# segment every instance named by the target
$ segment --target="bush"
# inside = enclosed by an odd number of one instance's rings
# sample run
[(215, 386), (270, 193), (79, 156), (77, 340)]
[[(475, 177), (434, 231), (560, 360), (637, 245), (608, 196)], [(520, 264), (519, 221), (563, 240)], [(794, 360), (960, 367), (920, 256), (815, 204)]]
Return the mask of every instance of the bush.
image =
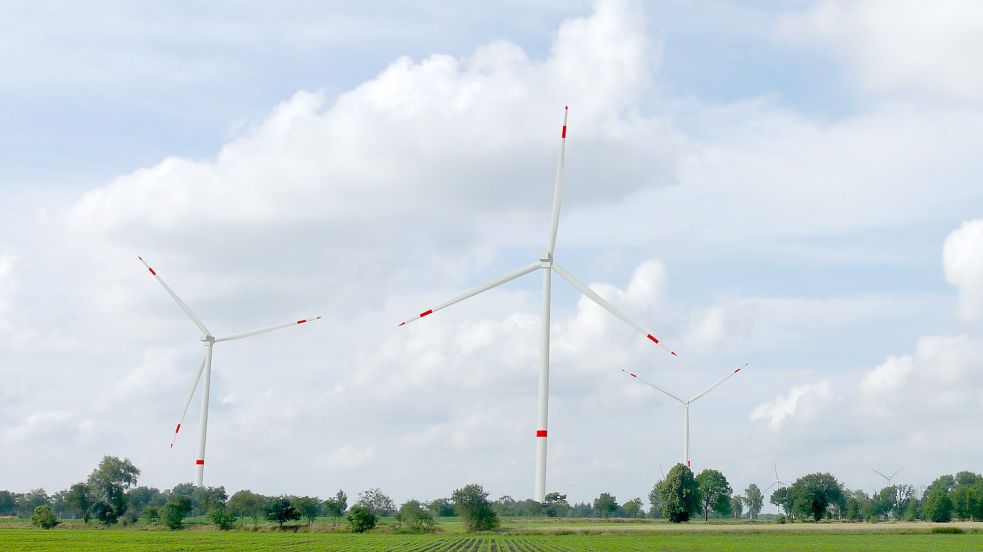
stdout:
[(163, 519), (164, 524), (170, 529), (175, 530), (182, 527), (184, 518), (191, 512), (192, 506), (190, 497), (186, 496), (174, 496), (165, 505), (162, 509), (160, 515)]
[(776, 522), (779, 524), (783, 524), (787, 523), (788, 519), (787, 516), (783, 515), (784, 514), (779, 514), (776, 518)]
[(930, 533), (939, 534), (964, 534), (965, 530), (959, 527), (943, 526), (945, 527), (933, 527)]
[(346, 517), (351, 526), (352, 533), (362, 533), (368, 531), (376, 526), (377, 518), (375, 514), (369, 509), (360, 505), (355, 505), (350, 508)]
[(218, 507), (210, 512), (208, 516), (211, 522), (221, 530), (229, 530), (233, 527), (236, 520), (235, 516), (225, 507)]
[(158, 525), (160, 521), (160, 511), (158, 507), (151, 506), (144, 509), (143, 515), (148, 525)]
[(32, 523), (35, 527), (39, 527), (45, 529), (51, 529), (59, 523), (50, 506), (46, 505), (35, 507), (32, 517)]

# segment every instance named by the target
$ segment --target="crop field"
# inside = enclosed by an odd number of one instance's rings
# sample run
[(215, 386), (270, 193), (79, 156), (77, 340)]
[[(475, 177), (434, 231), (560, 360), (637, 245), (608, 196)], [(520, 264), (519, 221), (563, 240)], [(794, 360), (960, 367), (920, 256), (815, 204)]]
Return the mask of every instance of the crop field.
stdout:
[(378, 551), (439, 552), (509, 552), (654, 551), (665, 552), (706, 550), (725, 551), (815, 551), (960, 551), (983, 550), (983, 533), (953, 534), (914, 533), (766, 531), (732, 533), (723, 531), (693, 532), (650, 532), (631, 534), (467, 535), (423, 535), (310, 533), (187, 531), (74, 529), (37, 530), (30, 529), (0, 529), (0, 551), (76, 550), (91, 551), (161, 550), (201, 551), (210, 550), (302, 550), (367, 552)]

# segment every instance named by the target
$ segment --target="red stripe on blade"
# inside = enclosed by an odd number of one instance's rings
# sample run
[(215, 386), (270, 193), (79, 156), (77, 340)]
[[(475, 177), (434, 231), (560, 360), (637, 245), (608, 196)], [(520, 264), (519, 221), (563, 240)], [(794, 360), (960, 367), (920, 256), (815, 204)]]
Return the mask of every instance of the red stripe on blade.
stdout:
[(546, 438), (547, 436), (547, 430), (537, 430), (536, 433), (536, 437), (539, 438)]
[(156, 273), (153, 268), (148, 267), (148, 269), (151, 274), (156, 276)]
[(634, 373), (630, 373), (630, 376), (634, 378), (637, 378), (637, 375)]
[(651, 334), (647, 334), (647, 336), (646, 337), (655, 343), (658, 344), (661, 342), (655, 337)]
[(419, 316), (420, 318), (424, 317), (433, 313), (433, 310), (431, 309), (421, 313)]
[(175, 433), (178, 433), (181, 427), (181, 423), (177, 424), (175, 431)]
[(565, 124), (562, 128), (561, 137), (561, 139), (565, 139), (567, 130), (567, 126)]
[(302, 324), (307, 322), (307, 320), (299, 320), (295, 323), (298, 324)]
[(197, 464), (195, 465), (204, 465), (204, 459), (197, 459), (195, 463)]

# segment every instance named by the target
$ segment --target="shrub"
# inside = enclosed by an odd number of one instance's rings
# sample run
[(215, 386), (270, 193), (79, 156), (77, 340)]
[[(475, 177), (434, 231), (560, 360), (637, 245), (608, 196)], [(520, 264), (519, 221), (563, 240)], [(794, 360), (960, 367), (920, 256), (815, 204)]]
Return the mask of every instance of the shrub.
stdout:
[(208, 515), (211, 522), (221, 530), (230, 530), (233, 526), (236, 520), (235, 516), (226, 507), (219, 507), (212, 510)]
[(35, 508), (32, 517), (32, 524), (37, 527), (48, 529), (52, 528), (59, 523), (50, 506), (46, 505), (42, 505)]
[(935, 534), (964, 534), (965, 530), (959, 527), (944, 526), (942, 527), (933, 527), (931, 532)]
[(377, 518), (375, 514), (369, 509), (363, 506), (356, 504), (350, 508), (346, 517), (350, 524), (352, 532), (357, 533), (362, 533), (368, 531), (376, 526)]

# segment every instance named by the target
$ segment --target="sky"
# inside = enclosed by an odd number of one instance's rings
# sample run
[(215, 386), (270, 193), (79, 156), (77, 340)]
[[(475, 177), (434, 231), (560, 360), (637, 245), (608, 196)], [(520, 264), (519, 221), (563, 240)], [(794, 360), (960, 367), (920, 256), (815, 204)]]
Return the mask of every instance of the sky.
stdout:
[(546, 242), (563, 107), (570, 105), (563, 203), (555, 259), (680, 352), (673, 359), (554, 276), (547, 488), (581, 502), (608, 491), (622, 501), (647, 494), (664, 469), (681, 460), (683, 410), (677, 403), (625, 376), (630, 370), (680, 395), (691, 396), (742, 364), (748, 368), (691, 406), (692, 467), (720, 469), (736, 491), (772, 484), (776, 463), (783, 482), (817, 470), (835, 473), (847, 487), (871, 491), (884, 485), (876, 473), (905, 468), (898, 480), (923, 487), (941, 473), (981, 469), (983, 433), (983, 98), (983, 5), (968, 1), (664, 2), (343, 3), (339, 2), (169, 4), (12, 2), (0, 6), (0, 420), (0, 489), (56, 491), (85, 478), (104, 454), (128, 457), (142, 470), (141, 484), (167, 488), (193, 479), (199, 426), (197, 394), (173, 451), (167, 446), (202, 354), (199, 332), (137, 261), (143, 255), (217, 336), (321, 314), (316, 323), (215, 346), (205, 484), (269, 493), (327, 495), (378, 487), (398, 501), (446, 496), (467, 483), (480, 482), (494, 496), (533, 496), (540, 278), (530, 275), (402, 328), (398, 322), (537, 258)]

